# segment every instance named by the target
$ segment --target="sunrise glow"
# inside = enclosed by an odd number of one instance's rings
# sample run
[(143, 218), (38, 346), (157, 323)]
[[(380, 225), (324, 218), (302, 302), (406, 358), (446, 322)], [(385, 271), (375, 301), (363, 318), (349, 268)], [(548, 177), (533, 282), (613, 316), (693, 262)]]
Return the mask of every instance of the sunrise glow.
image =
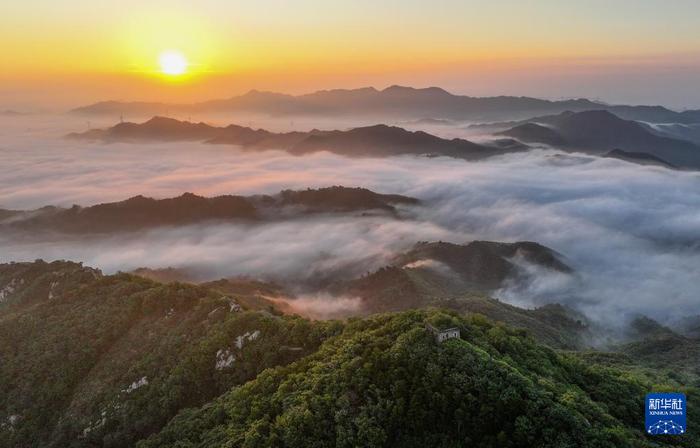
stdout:
[(160, 54), (158, 59), (161, 72), (166, 75), (177, 76), (186, 73), (188, 66), (187, 60), (183, 54), (177, 51), (169, 50), (170, 51), (165, 51)]
[[(90, 2), (83, 0), (52, 2), (31, 1), (3, 4), (0, 39), (5, 42), (0, 82), (4, 89), (4, 108), (21, 107), (26, 99), (64, 108), (99, 98), (130, 96), (144, 101), (189, 102), (258, 89), (289, 93), (306, 93), (314, 90), (368, 86), (385, 87), (395, 83), (418, 86), (438, 85), (469, 95), (598, 96), (611, 102), (660, 102), (677, 107), (691, 107), (700, 95), (693, 90), (700, 68), (696, 20), (700, 11), (697, 1), (671, 8), (659, 0), (646, 1), (631, 15), (627, 0), (608, 7), (610, 2), (504, 1), (494, 3), (449, 0), (436, 7), (412, 0), (398, 5), (367, 2), (267, 1), (257, 3), (204, 0), (195, 4), (184, 2)], [(669, 85), (672, 92), (662, 97), (656, 92)], [(624, 34), (618, 29), (621, 22), (627, 25)], [(366, 9), (376, 7), (370, 16)]]

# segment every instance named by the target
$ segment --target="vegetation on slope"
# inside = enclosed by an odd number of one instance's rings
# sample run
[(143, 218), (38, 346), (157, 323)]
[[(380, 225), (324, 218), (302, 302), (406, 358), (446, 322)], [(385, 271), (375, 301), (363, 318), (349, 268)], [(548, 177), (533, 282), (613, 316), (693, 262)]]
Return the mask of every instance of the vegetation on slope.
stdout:
[[(254, 296), (267, 285), (244, 282), (200, 286), (177, 283), (162, 284), (127, 274), (109, 276), (72, 262), (0, 264), (0, 436), (0, 447), (124, 447), (208, 447), (212, 446), (259, 447), (353, 446), (612, 447), (697, 446), (700, 441), (693, 431), (683, 436), (653, 437), (643, 434), (643, 398), (648, 391), (674, 390), (697, 396), (697, 377), (689, 371), (671, 372), (640, 364), (632, 351), (627, 355), (591, 352), (560, 352), (540, 342), (551, 337), (560, 323), (564, 332), (570, 324), (566, 311), (555, 307), (533, 311), (519, 310), (489, 299), (472, 297), (470, 314), (434, 308), (375, 315), (346, 321), (312, 321), (265, 310), (265, 300)], [(445, 321), (460, 328), (462, 337), (437, 344), (424, 323)], [(689, 427), (698, 427), (700, 417), (691, 397), (688, 404)], [(497, 323), (473, 311), (531, 328), (532, 332)], [(659, 342), (673, 336), (666, 329), (656, 328)], [(545, 331), (536, 332), (539, 323), (551, 322)], [(640, 328), (655, 328), (651, 322), (640, 322)], [(248, 303), (261, 311), (245, 310)]]
[(240, 309), (234, 299), (201, 287), (176, 283), (164, 285), (126, 274), (105, 277), (73, 263), (48, 262), (4, 264), (0, 269), (0, 289), (6, 290), (9, 284), (17, 285), (0, 306), (0, 350), (3, 354), (0, 370), (0, 446), (12, 447), (21, 446), (129, 446), (159, 429), (182, 408), (202, 405), (234, 386), (250, 380), (267, 367), (283, 365), (314, 351), (325, 337), (334, 331), (335, 323), (315, 323), (296, 317), (276, 316), (266, 312), (251, 312)]
[[(466, 318), (452, 313), (452, 321), (459, 323), (462, 337), (438, 345), (424, 327), (424, 322), (443, 312), (422, 310), (380, 315), (348, 322), (342, 334), (325, 342), (318, 352), (288, 366), (267, 370), (254, 380), (232, 390), (216, 401), (201, 408), (183, 411), (160, 433), (139, 444), (140, 448), (168, 446), (189, 447), (229, 446), (252, 447), (342, 447), (365, 446), (447, 447), (470, 446), (497, 447), (640, 447), (661, 445), (696, 446), (698, 438), (691, 435), (650, 440), (643, 433), (643, 397), (654, 385), (642, 378), (611, 368), (588, 364), (574, 355), (557, 353), (537, 343), (522, 333), (478, 316)], [(693, 404), (689, 409), (691, 425), (699, 419)]]

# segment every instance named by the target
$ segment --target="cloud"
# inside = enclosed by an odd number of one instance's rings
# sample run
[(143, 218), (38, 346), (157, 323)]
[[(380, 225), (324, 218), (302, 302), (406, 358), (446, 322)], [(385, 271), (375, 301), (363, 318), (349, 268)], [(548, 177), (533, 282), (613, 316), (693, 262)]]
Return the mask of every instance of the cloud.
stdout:
[(355, 216), (340, 215), (300, 219), (256, 225), (242, 224), (210, 224), (158, 229), (141, 233), (103, 237), (78, 237), (56, 240), (50, 236), (37, 235), (29, 242), (14, 235), (0, 235), (0, 244), (3, 248), (0, 261), (67, 258), (81, 261), (109, 272), (134, 269), (142, 266), (186, 268), (196, 279), (209, 280), (229, 276), (246, 276), (290, 283), (306, 283), (329, 277), (354, 277), (385, 265), (396, 252), (406, 250), (416, 242), (415, 238), (426, 240), (445, 239), (453, 235), (450, 231), (429, 222), (399, 221), (379, 216)]
[(362, 301), (359, 297), (333, 296), (326, 294), (318, 293), (318, 294), (298, 296), (294, 298), (278, 297), (265, 297), (276, 303), (285, 312), (302, 315), (302, 316), (313, 319), (329, 319), (338, 318), (350, 315), (355, 315), (362, 314)]
[(59, 123), (30, 133), (18, 126), (5, 131), (0, 154), (0, 208), (31, 208), (49, 204), (91, 204), (122, 199), (138, 194), (169, 198), (188, 190), (202, 195), (274, 193), (282, 189), (339, 185), (367, 187), (379, 192), (404, 194), (422, 199), (426, 204), (411, 221), (377, 217), (318, 217), (253, 227), (236, 225), (198, 226), (159, 230), (130, 237), (52, 242), (13, 240), (11, 236), (0, 236), (0, 260), (71, 258), (111, 271), (138, 267), (193, 266), (214, 276), (245, 275), (304, 280), (340, 273), (348, 277), (378, 268), (397, 251), (405, 250), (418, 240), (440, 240), (460, 243), (475, 239), (503, 241), (533, 240), (561, 252), (578, 274), (568, 280), (539, 271), (538, 280), (527, 287), (517, 284), (496, 293), (503, 299), (520, 305), (535, 305), (553, 301), (567, 303), (600, 320), (615, 321), (641, 312), (664, 321), (683, 315), (700, 314), (700, 244), (700, 174), (631, 164), (618, 160), (566, 154), (544, 149), (471, 163), (447, 158), (348, 159), (325, 153), (296, 157), (280, 152), (243, 152), (234, 148), (193, 143), (128, 145), (83, 144), (54, 138), (70, 130)]

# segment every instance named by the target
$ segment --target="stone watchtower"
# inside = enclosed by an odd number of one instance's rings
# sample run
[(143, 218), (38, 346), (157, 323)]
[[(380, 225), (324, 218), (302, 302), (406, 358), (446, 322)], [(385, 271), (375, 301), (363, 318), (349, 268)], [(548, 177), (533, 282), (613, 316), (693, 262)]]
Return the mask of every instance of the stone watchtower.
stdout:
[(440, 343), (446, 340), (454, 338), (460, 338), (460, 330), (458, 327), (442, 328), (438, 328), (426, 322), (426, 329), (432, 333), (437, 343)]

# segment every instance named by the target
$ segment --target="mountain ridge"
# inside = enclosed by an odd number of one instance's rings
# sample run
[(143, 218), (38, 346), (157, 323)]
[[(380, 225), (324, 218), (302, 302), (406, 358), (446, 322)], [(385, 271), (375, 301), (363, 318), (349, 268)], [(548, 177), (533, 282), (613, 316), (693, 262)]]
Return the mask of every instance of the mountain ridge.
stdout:
[(155, 199), (138, 195), (122, 201), (83, 207), (75, 205), (69, 209), (49, 206), (30, 211), (0, 210), (0, 228), (24, 231), (48, 230), (53, 232), (86, 234), (141, 230), (156, 227), (193, 224), (209, 221), (230, 221), (253, 222), (274, 219), (277, 214), (281, 217), (297, 216), (314, 213), (328, 213), (381, 212), (393, 217), (399, 217), (396, 205), (417, 206), (420, 202), (414, 198), (392, 194), (381, 194), (362, 188), (336, 186), (311, 190), (284, 190), (276, 195), (263, 195), (243, 196), (225, 195), (208, 198), (187, 192), (175, 198)]
[(105, 129), (95, 129), (80, 133), (69, 133), (67, 138), (109, 142), (156, 141), (202, 141), (207, 143), (237, 145), (249, 150), (264, 150), (273, 149), (282, 150), (298, 155), (321, 151), (327, 151), (350, 157), (382, 157), (405, 154), (420, 155), (439, 155), (470, 160), (476, 160), (527, 149), (524, 145), (499, 146), (497, 142), (492, 145), (479, 144), (460, 138), (446, 139), (421, 131), (410, 131), (400, 127), (381, 124), (354, 128), (346, 130), (296, 132), (275, 133), (261, 129), (254, 129), (232, 124), (225, 127), (219, 127), (162, 117), (154, 117), (140, 124), (127, 122)]
[[(519, 139), (527, 143), (542, 143), (572, 150), (579, 150), (599, 155), (610, 154), (610, 151), (619, 150), (628, 153), (627, 158), (634, 161), (641, 161), (646, 153), (648, 159), (657, 158), (664, 164), (682, 168), (700, 169), (700, 146), (688, 141), (657, 135), (638, 122), (623, 119), (608, 111), (602, 110), (575, 112), (568, 111), (560, 114), (533, 118), (517, 124), (509, 129), (495, 134)], [(623, 154), (612, 152), (613, 156)]]
[(582, 98), (570, 100), (549, 100), (523, 96), (476, 97), (452, 94), (439, 87), (417, 88), (394, 85), (381, 90), (371, 87), (352, 89), (330, 89), (295, 96), (286, 94), (253, 90), (238, 96), (189, 104), (168, 104), (153, 102), (128, 102), (106, 101), (73, 109), (70, 113), (85, 114), (111, 114), (116, 116), (123, 113), (146, 115), (161, 114), (167, 111), (182, 113), (229, 113), (233, 112), (260, 113), (272, 115), (361, 115), (374, 116), (381, 115), (409, 119), (432, 118), (482, 121), (500, 119), (525, 118), (536, 115), (574, 110), (607, 109), (626, 118), (661, 123), (671, 122), (692, 123), (700, 122), (700, 109), (676, 112), (661, 106), (641, 106), (611, 105)]

